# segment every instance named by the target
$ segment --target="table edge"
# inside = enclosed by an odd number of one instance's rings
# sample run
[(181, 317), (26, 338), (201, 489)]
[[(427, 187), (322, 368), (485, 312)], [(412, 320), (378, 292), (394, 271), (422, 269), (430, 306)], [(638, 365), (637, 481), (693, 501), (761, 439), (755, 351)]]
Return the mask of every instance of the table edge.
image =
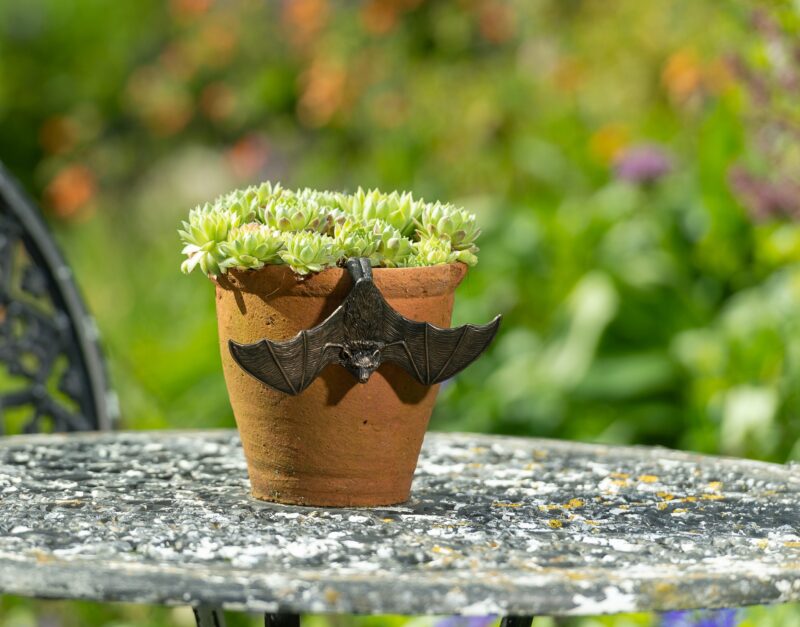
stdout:
[[(425, 435), (426, 444), (432, 439), (441, 440), (475, 440), (486, 446), (505, 443), (511, 444), (518, 443), (526, 447), (556, 450), (569, 450), (607, 455), (617, 452), (625, 452), (641, 458), (656, 453), (659, 457), (687, 462), (698, 462), (704, 460), (712, 460), (728, 463), (744, 464), (751, 467), (788, 473), (790, 479), (800, 480), (800, 463), (790, 461), (786, 463), (771, 462), (747, 458), (669, 448), (661, 445), (613, 444), (511, 435), (455, 431), (428, 431)], [(166, 439), (170, 437), (200, 438), (204, 437), (239, 436), (235, 428), (205, 428), (201, 429), (164, 429), (142, 430), (92, 431), (57, 433), (20, 434), (0, 436), (0, 448), (18, 445), (35, 444), (50, 445), (56, 442), (70, 440), (113, 441), (123, 437)]]

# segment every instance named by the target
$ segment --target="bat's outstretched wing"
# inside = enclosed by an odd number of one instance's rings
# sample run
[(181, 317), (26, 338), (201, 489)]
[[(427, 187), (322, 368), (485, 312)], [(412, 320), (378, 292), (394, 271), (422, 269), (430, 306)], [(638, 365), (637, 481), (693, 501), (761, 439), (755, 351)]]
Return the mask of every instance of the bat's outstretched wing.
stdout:
[(341, 344), (343, 340), (342, 320), (343, 314), (340, 306), (326, 320), (311, 329), (302, 331), (292, 339), (284, 341), (271, 341), (266, 339), (250, 344), (241, 344), (229, 339), (229, 349), (234, 360), (248, 373), (266, 385), (287, 394), (294, 395), (299, 394), (311, 384), (326, 365), (338, 360), (339, 349), (329, 344)]
[(496, 334), (502, 317), (498, 315), (493, 321), (485, 325), (468, 324), (460, 327), (443, 329), (431, 324), (409, 320), (392, 310), (387, 325), (388, 343), (382, 354), (382, 360), (397, 363), (424, 385), (436, 384), (456, 374), (472, 363), (488, 346)]

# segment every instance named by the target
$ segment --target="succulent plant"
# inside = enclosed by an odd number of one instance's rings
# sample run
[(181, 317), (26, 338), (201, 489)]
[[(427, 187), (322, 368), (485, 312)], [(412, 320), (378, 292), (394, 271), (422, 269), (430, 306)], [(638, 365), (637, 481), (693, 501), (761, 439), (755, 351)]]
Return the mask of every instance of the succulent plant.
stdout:
[(263, 206), (265, 204), (272, 198), (279, 196), (285, 192), (280, 183), (273, 184), (269, 182), (265, 182), (257, 186), (253, 186), (247, 189), (254, 190), (255, 197), (259, 205)]
[(252, 221), (255, 217), (258, 205), (255, 198), (241, 191), (233, 192), (219, 198), (214, 202), (214, 206), (219, 210), (227, 211), (238, 215), (242, 224)]
[(337, 261), (342, 255), (336, 241), (332, 237), (309, 231), (303, 231), (295, 233), (289, 232), (283, 234), (285, 247), (279, 254), (284, 263), (290, 266), (294, 272), (304, 275), (314, 272), (319, 272), (325, 268), (335, 266)]
[(409, 261), (409, 266), (430, 266), (451, 263), (455, 261), (458, 253), (452, 250), (451, 244), (449, 239), (445, 237), (431, 236), (414, 243), (414, 255)]
[(280, 233), (265, 225), (257, 223), (249, 223), (232, 229), (229, 233), (228, 240), (220, 244), (220, 250), (225, 258), (219, 264), (221, 269), (226, 270), (230, 268), (258, 269), (269, 263), (281, 262), (279, 252), (284, 248), (285, 243)]
[(187, 273), (198, 267), (207, 274), (218, 274), (231, 268), (256, 269), (266, 264), (288, 264), (299, 274), (306, 274), (342, 263), (348, 258), (356, 256), (368, 257), (374, 266), (395, 267), (433, 265), (458, 261), (472, 266), (477, 262), (475, 241), (480, 233), (473, 214), (449, 204), (425, 202), (406, 193), (359, 189), (353, 194), (305, 189), (293, 191), (268, 182), (231, 192), (192, 210), (179, 231), (187, 258), (180, 267)]
[(378, 265), (380, 258), (378, 254), (379, 238), (374, 229), (352, 218), (347, 218), (343, 221), (334, 225), (334, 239), (345, 258), (354, 257), (369, 257), (372, 265)]
[(376, 189), (366, 191), (360, 188), (350, 198), (344, 209), (351, 215), (367, 222), (382, 220), (398, 230), (404, 235), (409, 235), (414, 232), (415, 218), (421, 213), (423, 205), (422, 201), (415, 201), (410, 193), (401, 194), (395, 191), (389, 194), (385, 194)]
[(320, 218), (320, 223), (316, 230), (321, 233), (331, 236), (335, 236), (336, 228), (344, 224), (350, 218), (343, 210), (334, 208), (335, 209), (328, 209), (327, 212), (322, 214)]
[(259, 208), (259, 215), (261, 222), (271, 227), (284, 232), (297, 232), (305, 230), (316, 230), (320, 225), (323, 213), (318, 204), (313, 198), (303, 198), (289, 192), (285, 192), (268, 200), (264, 206)]
[(420, 235), (420, 239), (433, 236), (446, 237), (450, 240), (451, 245), (454, 250), (469, 250), (474, 253), (478, 250), (474, 243), (481, 231), (477, 226), (475, 215), (452, 205), (437, 203), (425, 206), (417, 221), (417, 225)]
[(411, 240), (403, 236), (399, 230), (388, 224), (379, 220), (373, 224), (373, 233), (377, 242), (377, 248), (380, 264), (385, 267), (402, 267), (406, 265), (414, 253), (413, 245)]
[(474, 247), (469, 250), (463, 250), (455, 251), (455, 257), (454, 261), (458, 261), (463, 263), (468, 266), (472, 267), (477, 265), (478, 260), (477, 256), (478, 248)]
[(324, 211), (344, 210), (348, 204), (347, 196), (339, 192), (323, 191), (314, 190), (309, 188), (305, 188), (296, 192), (297, 197), (304, 202), (309, 200), (313, 200)]
[(188, 221), (183, 222), (179, 234), (184, 244), (182, 251), (188, 257), (181, 265), (181, 270), (188, 274), (198, 266), (205, 274), (216, 275), (221, 271), (220, 262), (226, 257), (220, 246), (227, 241), (230, 231), (241, 224), (241, 216), (237, 213), (221, 209), (211, 204), (207, 204), (196, 208), (190, 212)]
[(272, 185), (268, 181), (257, 186), (253, 186), (240, 190), (235, 190), (222, 196), (215, 201), (215, 205), (219, 208), (234, 212), (240, 215), (243, 224), (251, 222), (256, 218), (259, 210), (272, 200), (279, 197), (286, 192), (279, 184)]

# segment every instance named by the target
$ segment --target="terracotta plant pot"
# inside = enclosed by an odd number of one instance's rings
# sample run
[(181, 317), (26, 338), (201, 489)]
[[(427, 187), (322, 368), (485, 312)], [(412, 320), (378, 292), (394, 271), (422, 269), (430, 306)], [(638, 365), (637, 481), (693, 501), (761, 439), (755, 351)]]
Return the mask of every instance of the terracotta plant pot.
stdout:
[[(248, 344), (262, 339), (285, 340), (320, 323), (346, 298), (353, 284), (345, 269), (329, 269), (300, 281), (287, 266), (268, 266), (256, 271), (231, 271), (216, 280), (216, 302), (222, 363), (229, 396), (243, 444), (254, 498), (277, 502), (322, 506), (377, 506), (406, 502), (422, 443), (439, 386), (423, 386), (395, 364), (383, 363), (366, 384), (360, 384), (342, 367), (330, 364), (312, 385), (297, 396), (289, 396), (268, 387), (245, 372), (230, 356), (228, 339)], [(432, 267), (373, 270), (374, 281), (390, 305), (405, 317), (449, 328), (455, 290), (466, 274), (467, 266), (459, 263)]]

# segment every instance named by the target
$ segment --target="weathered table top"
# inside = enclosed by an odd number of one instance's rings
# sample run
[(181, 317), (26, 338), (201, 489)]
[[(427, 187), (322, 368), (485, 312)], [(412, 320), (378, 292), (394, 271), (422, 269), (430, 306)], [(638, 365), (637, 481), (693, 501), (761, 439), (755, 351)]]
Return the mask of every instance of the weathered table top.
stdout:
[(159, 603), (220, 603), (231, 609), (297, 612), (521, 614), (596, 614), (638, 610), (728, 606), (800, 600), (800, 468), (739, 460), (713, 458), (658, 449), (607, 447), (553, 441), (457, 434), (429, 434), (415, 479), (412, 501), (402, 506), (343, 510), (284, 506), (252, 501), (238, 438), (233, 431), (209, 432), (152, 432), (14, 437), (0, 440), (0, 591), (33, 596)]

